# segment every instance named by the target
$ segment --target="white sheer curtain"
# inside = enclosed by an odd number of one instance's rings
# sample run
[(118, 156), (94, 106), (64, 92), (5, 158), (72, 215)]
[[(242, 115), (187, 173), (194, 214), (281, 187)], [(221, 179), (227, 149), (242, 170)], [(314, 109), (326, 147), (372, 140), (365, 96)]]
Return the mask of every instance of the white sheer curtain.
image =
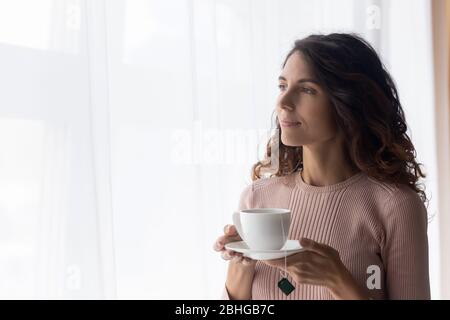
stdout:
[[(91, 0), (0, 0), (0, 207), (0, 296), (6, 298), (92, 298), (207, 299), (220, 297), (228, 265), (212, 249), (213, 242), (230, 219), (242, 189), (249, 180), (250, 166), (263, 151), (277, 92), (276, 81), (284, 56), (295, 40), (314, 32), (350, 31), (362, 34), (374, 44), (396, 79), (420, 160), (428, 169), (427, 187), (432, 196), (430, 213), (437, 213), (437, 184), (430, 13), (430, 0), (365, 1), (357, 0), (215, 0)], [(430, 224), (430, 254), (433, 298), (440, 298), (438, 219), (437, 214)]]

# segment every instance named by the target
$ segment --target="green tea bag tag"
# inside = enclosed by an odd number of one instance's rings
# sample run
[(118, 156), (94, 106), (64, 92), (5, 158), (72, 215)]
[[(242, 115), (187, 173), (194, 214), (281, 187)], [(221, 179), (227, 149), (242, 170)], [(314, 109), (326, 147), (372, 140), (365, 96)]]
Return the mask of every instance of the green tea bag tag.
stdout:
[(285, 295), (288, 296), (295, 288), (288, 279), (284, 277), (278, 282), (278, 286)]

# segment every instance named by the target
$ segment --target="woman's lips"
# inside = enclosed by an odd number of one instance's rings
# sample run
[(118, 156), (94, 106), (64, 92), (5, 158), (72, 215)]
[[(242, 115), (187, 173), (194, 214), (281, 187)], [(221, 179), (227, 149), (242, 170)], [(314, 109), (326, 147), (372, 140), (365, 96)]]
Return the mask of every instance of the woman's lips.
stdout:
[(288, 121), (281, 120), (280, 123), (281, 126), (284, 127), (296, 127), (301, 125), (301, 123), (300, 122), (296, 122)]

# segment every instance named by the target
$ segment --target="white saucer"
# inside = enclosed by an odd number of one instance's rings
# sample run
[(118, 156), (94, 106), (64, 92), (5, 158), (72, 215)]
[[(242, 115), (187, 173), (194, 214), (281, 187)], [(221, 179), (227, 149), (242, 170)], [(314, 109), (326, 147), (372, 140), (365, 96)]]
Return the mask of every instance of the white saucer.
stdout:
[(243, 256), (248, 257), (254, 260), (269, 260), (283, 258), (304, 250), (300, 244), (298, 240), (287, 240), (284, 246), (279, 250), (263, 250), (265, 251), (250, 250), (246, 243), (243, 241), (232, 242), (225, 245), (225, 248), (236, 252), (243, 253)]

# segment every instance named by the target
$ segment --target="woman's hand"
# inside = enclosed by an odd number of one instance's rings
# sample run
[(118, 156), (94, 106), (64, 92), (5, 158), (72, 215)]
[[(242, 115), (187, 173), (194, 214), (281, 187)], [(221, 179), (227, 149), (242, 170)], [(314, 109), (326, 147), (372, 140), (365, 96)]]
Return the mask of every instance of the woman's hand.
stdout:
[(241, 263), (243, 266), (254, 267), (256, 263), (256, 260), (251, 259), (247, 257), (244, 257), (242, 253), (239, 253), (225, 248), (225, 244), (230, 243), (228, 242), (242, 241), (241, 237), (238, 234), (234, 225), (229, 224), (224, 227), (224, 235), (220, 236), (215, 242), (213, 247), (215, 251), (221, 252), (221, 255), (224, 260), (231, 260), (237, 263)]
[[(327, 245), (319, 243), (307, 238), (303, 238), (299, 241), (305, 250), (287, 257), (286, 260), (286, 270), (296, 283), (299, 283), (324, 286), (328, 288), (335, 299), (368, 299), (368, 297), (358, 285), (350, 273), (343, 264), (337, 251), (333, 248)], [(269, 265), (284, 270), (285, 262), (285, 258), (261, 261)]]

